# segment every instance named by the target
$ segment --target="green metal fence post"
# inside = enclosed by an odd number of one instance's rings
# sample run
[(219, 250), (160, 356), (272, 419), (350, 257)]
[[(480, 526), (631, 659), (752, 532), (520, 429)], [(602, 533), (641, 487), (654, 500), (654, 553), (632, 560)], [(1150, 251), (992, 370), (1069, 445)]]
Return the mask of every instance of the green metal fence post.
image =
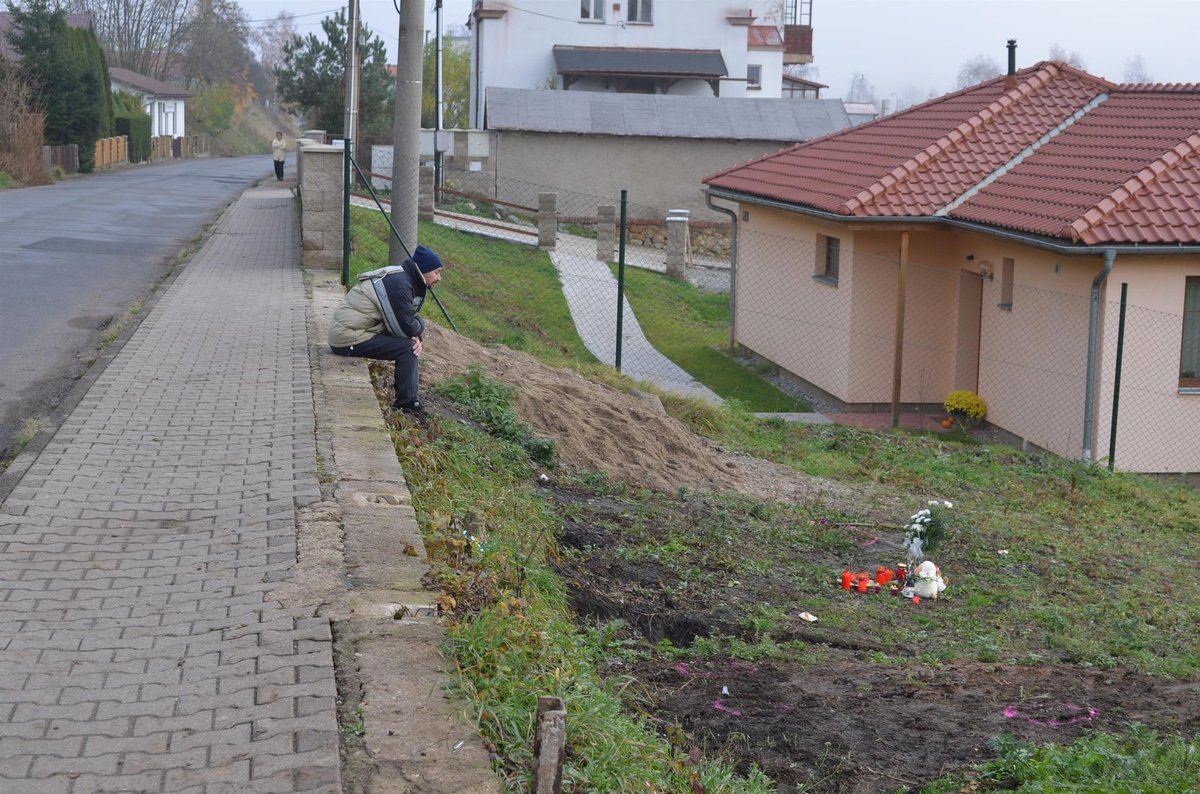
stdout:
[(623, 331), (623, 303), (625, 263), (626, 218), (627, 204), (627, 190), (622, 189), (620, 196), (620, 219), (618, 233), (618, 277), (615, 361), (616, 371), (621, 372), (622, 341)]
[(1113, 398), (1110, 425), (1110, 436), (1108, 458), (1108, 467), (1111, 472), (1115, 470), (1115, 450), (1117, 430), (1124, 340), (1128, 283), (1122, 283), (1121, 292), (1113, 391)]
[(350, 187), (351, 181), (350, 177), (352, 157), (351, 152), (351, 141), (348, 137), (344, 142), (344, 165), (343, 226), (343, 244), (341, 282), (343, 286), (349, 286), (350, 277), (349, 273), (350, 269)]

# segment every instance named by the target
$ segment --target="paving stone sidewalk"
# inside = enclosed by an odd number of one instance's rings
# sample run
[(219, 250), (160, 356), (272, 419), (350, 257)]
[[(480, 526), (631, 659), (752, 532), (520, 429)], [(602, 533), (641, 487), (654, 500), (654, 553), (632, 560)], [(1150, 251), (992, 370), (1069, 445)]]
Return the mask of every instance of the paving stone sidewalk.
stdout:
[(321, 498), (315, 470), (314, 421), (303, 289), (291, 191), (270, 181), (243, 194), (25, 473), (0, 509), (0, 790), (6, 794), (85, 794), (89, 792), (177, 792), (191, 794), (341, 791), (330, 624), (311, 610), (284, 610), (268, 594), (289, 576), (297, 558), (295, 509)]

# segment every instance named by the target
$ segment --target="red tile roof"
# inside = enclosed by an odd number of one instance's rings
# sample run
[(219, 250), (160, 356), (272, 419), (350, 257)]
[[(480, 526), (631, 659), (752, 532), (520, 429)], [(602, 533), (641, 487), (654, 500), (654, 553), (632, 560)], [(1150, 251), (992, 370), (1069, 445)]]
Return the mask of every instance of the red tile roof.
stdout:
[(704, 181), (715, 188), (852, 217), (928, 217), (939, 215), (1083, 244), (1200, 242), (1200, 85), (1115, 85), (1060, 63), (1044, 62), (1009, 77), (1001, 77), (890, 116), (719, 172)]

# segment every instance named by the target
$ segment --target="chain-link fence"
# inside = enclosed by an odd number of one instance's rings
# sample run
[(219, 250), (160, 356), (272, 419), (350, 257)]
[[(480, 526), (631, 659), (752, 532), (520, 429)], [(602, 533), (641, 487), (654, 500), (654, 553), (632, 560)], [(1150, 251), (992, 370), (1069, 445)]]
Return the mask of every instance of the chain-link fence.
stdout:
[[(1089, 291), (1095, 263), (1077, 263), (1060, 290), (1019, 284), (1006, 264), (949, 262), (926, 242), (902, 268), (899, 258), (899, 233), (840, 239), (818, 235), (809, 243), (777, 225), (741, 222), (735, 231), (726, 215), (641, 205), (633, 195), (623, 199), (521, 181), (481, 171), (448, 173), (435, 191), (430, 173), (423, 180), (439, 224), (546, 249), (557, 271), (577, 330), (590, 352), (599, 360), (661, 387), (715, 400), (716, 396), (648, 342), (626, 298), (617, 312), (621, 267), (658, 271), (731, 296), (729, 346), (776, 371), (825, 413), (898, 412), (921, 415), (935, 429), (946, 415), (941, 403), (952, 390), (976, 391), (989, 405), (982, 436), (1069, 457), (1113, 462), (1121, 469), (1152, 472), (1200, 471), (1200, 444), (1180, 427), (1200, 427), (1200, 398), (1180, 389), (1179, 362), (1184, 317), (1132, 304), (1126, 307), (1124, 334), (1119, 335), (1119, 284), (1113, 283), (1093, 316)], [(392, 168), (390, 147), (375, 147), (370, 160), (374, 188), (386, 191)], [(1095, 366), (1089, 371), (1089, 335), (1094, 332)], [(736, 263), (732, 269), (730, 251), (736, 240)]]

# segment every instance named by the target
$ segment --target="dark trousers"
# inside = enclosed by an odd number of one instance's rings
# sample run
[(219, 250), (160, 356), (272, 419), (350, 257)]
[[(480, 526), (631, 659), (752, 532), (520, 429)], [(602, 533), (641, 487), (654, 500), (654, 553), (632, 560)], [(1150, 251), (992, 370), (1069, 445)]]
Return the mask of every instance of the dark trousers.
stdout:
[(278, 180), (282, 180), (284, 175), (284, 161), (278, 160), (274, 161), (275, 174)]
[(418, 400), (418, 359), (413, 353), (413, 343), (411, 339), (382, 335), (376, 335), (362, 343), (348, 347), (331, 347), (332, 352), (336, 355), (367, 358), (394, 362), (395, 368), (394, 386), (396, 395), (394, 405), (399, 406), (408, 405)]

